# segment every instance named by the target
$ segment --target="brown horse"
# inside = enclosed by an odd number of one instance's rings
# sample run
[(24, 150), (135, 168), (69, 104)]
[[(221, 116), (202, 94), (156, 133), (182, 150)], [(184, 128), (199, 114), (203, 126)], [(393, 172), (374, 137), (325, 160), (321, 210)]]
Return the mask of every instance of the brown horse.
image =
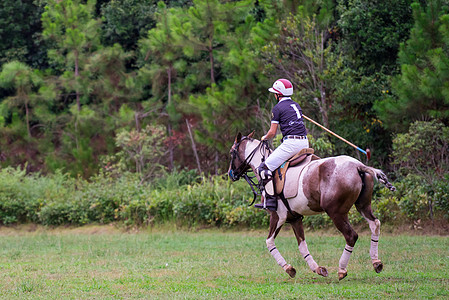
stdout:
[[(270, 225), (268, 237), (266, 243), (269, 251), (279, 265), (293, 278), (296, 274), (296, 270), (288, 264), (276, 248), (274, 240), (285, 222), (290, 222), (298, 243), (299, 251), (312, 271), (325, 277), (329, 276), (326, 268), (318, 265), (310, 254), (306, 243), (302, 221), (303, 216), (313, 215), (326, 212), (347, 242), (339, 262), (338, 276), (340, 280), (347, 276), (347, 267), (351, 253), (358, 238), (358, 235), (351, 226), (348, 219), (348, 213), (353, 205), (368, 222), (371, 233), (371, 241), (370, 254), (374, 270), (378, 273), (382, 271), (383, 265), (378, 256), (378, 245), (380, 230), (380, 222), (373, 214), (371, 207), (374, 180), (382, 182), (391, 190), (395, 190), (382, 171), (365, 165), (359, 161), (349, 156), (339, 156), (315, 160), (306, 165), (299, 176), (298, 194), (294, 197), (287, 199), (288, 205), (279, 200), (277, 211), (270, 211)], [(244, 138), (239, 132), (231, 149), (231, 161), (229, 171), (230, 178), (234, 181), (244, 176), (251, 185), (246, 174), (250, 169), (254, 171), (270, 152), (266, 144), (252, 138), (252, 134)]]

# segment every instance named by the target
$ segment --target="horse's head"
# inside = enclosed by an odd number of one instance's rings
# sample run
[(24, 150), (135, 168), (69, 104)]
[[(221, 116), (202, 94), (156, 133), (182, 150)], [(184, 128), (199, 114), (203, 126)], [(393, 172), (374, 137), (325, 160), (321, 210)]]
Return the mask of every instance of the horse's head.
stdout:
[(243, 136), (241, 133), (238, 133), (235, 139), (233, 146), (231, 147), (230, 154), (231, 158), (230, 165), (228, 172), (229, 177), (233, 181), (239, 180), (242, 175), (250, 168), (249, 162), (245, 156), (245, 152), (246, 146), (247, 141), (251, 141), (254, 134), (254, 131), (247, 136)]

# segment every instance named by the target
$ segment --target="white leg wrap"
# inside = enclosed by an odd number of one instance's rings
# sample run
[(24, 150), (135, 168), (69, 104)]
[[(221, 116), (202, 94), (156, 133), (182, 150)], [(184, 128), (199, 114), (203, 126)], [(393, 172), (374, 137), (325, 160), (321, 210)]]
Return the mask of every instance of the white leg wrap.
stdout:
[(280, 253), (276, 248), (277, 247), (275, 247), (270, 250), (269, 248), (269, 250), (271, 254), (279, 265), (282, 267), (283, 267), (287, 264), (285, 260)]
[(377, 235), (371, 235), (371, 239), (370, 254), (372, 260), (378, 260), (378, 246), (379, 236)]
[(378, 260), (378, 244), (380, 232), (380, 222), (377, 218), (375, 221), (369, 221), (368, 219), (369, 226), (372, 233), (371, 238), (370, 252), (370, 256), (372, 260)]
[(299, 247), (298, 247), (301, 254), (309, 266), (311, 270), (315, 272), (318, 267), (318, 265), (310, 254), (308, 250), (307, 244), (305, 240), (304, 240), (300, 242)]
[(271, 237), (266, 240), (266, 242), (267, 248), (278, 264), (282, 267), (283, 267), (287, 264), (285, 260), (280, 253), (276, 248), (274, 241), (274, 236)]
[(347, 265), (348, 265), (349, 260), (353, 250), (353, 247), (350, 246), (346, 244), (339, 262), (339, 268), (342, 269), (346, 270)]

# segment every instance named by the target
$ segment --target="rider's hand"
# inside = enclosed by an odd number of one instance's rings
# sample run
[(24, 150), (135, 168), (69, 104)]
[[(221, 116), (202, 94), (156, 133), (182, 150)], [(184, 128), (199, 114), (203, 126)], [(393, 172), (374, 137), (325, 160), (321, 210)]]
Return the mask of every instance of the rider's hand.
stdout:
[(263, 137), (262, 135), (261, 141), (266, 140), (266, 135), (264, 135)]

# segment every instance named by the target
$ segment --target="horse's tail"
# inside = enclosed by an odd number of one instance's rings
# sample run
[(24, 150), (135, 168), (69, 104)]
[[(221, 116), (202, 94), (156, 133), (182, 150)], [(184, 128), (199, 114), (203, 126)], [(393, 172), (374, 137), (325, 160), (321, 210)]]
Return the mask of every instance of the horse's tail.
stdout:
[(384, 184), (389, 190), (393, 191), (397, 190), (396, 189), (388, 180), (387, 176), (379, 169), (363, 165), (361, 166), (359, 166), (358, 169), (359, 173), (369, 173), (378, 181)]

